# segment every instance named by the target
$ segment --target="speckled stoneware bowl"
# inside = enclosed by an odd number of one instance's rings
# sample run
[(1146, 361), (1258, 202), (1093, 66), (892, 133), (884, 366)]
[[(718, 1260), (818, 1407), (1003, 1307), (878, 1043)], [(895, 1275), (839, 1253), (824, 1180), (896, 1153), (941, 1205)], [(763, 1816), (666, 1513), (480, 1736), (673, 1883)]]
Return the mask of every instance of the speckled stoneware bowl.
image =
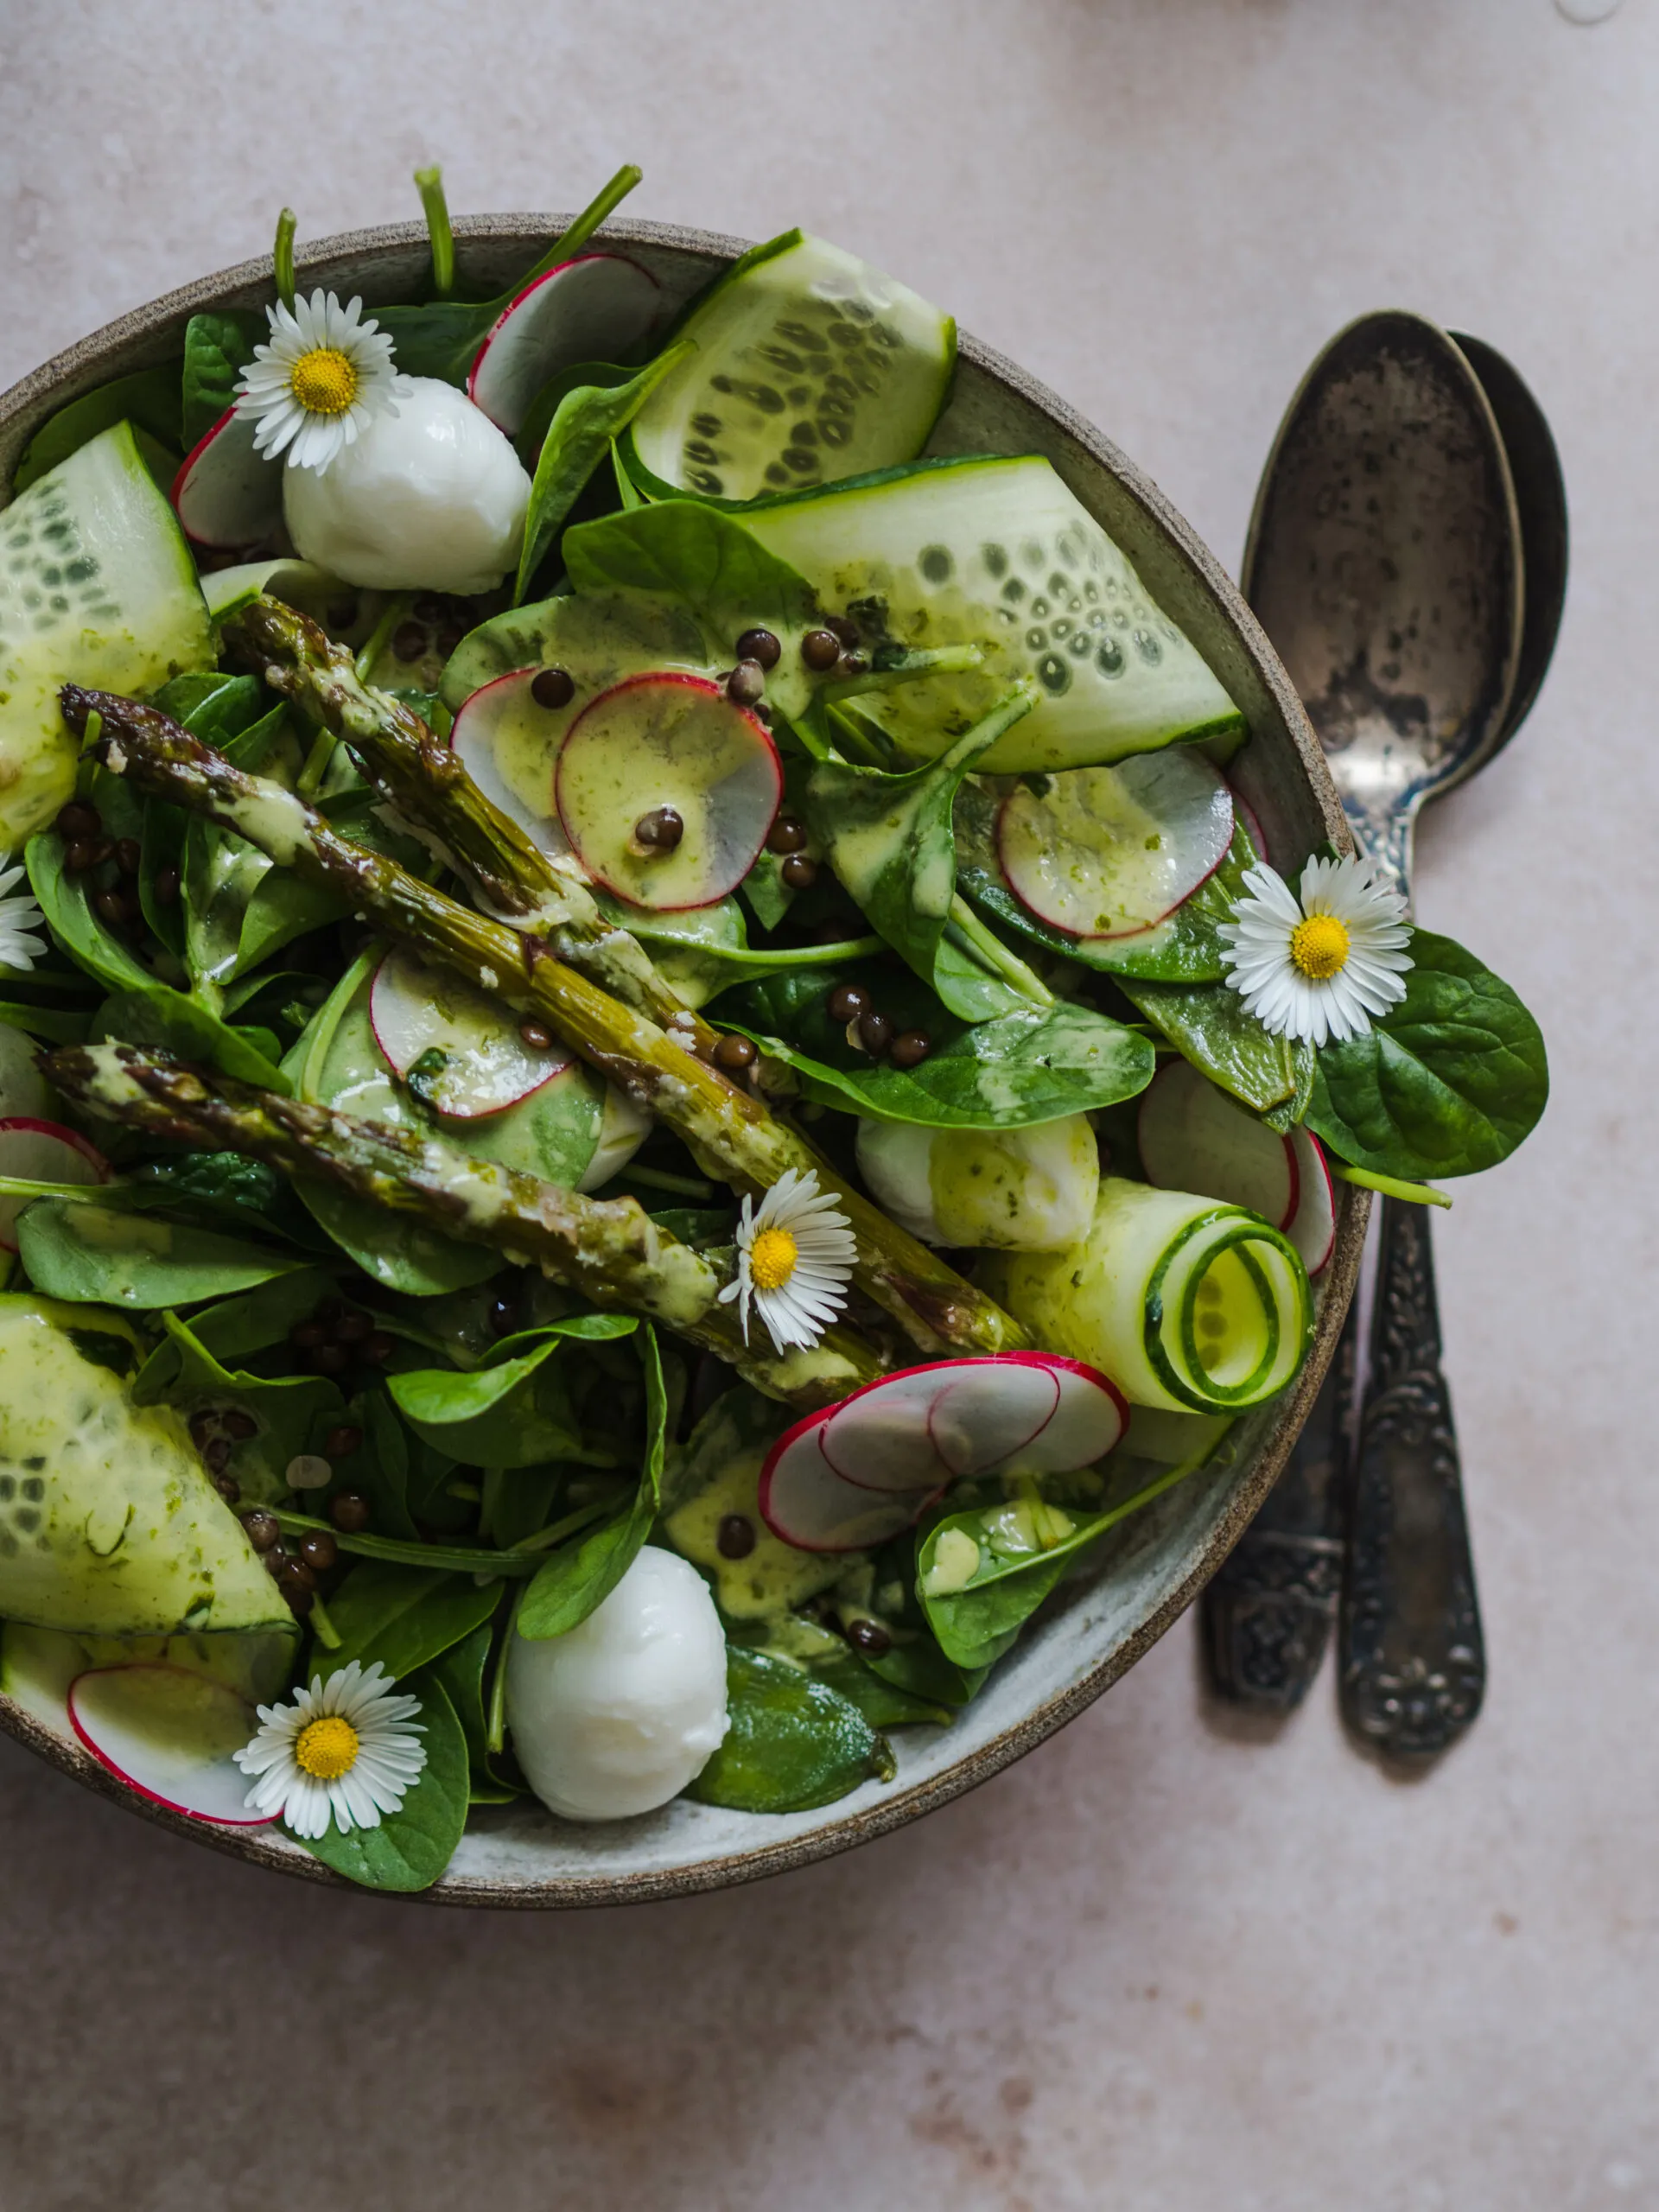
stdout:
[[(1116, 1681), (1186, 1609), (1236, 1541), (1281, 1466), (1330, 1357), (1355, 1281), (1369, 1200), (1340, 1184), (1336, 1250), (1320, 1285), (1317, 1344), (1295, 1389), (1241, 1422), (1231, 1463), (1187, 1480), (1112, 1535), (1087, 1579), (1065, 1585), (976, 1700), (950, 1727), (898, 1732), (899, 1775), (822, 1809), (786, 1816), (753, 1816), (680, 1802), (642, 1820), (593, 1827), (559, 1822), (532, 1802), (476, 1811), (447, 1876), (424, 1895), (439, 1903), (530, 1909), (644, 1901), (758, 1878), (847, 1849), (918, 1817), (995, 1774), (1048, 1737)], [(932, 442), (934, 451), (1042, 452), (1130, 556), (1162, 606), (1185, 628), (1248, 716), (1253, 735), (1239, 778), (1277, 852), (1301, 852), (1325, 837), (1350, 847), (1341, 808), (1289, 678), (1224, 569), (1152, 484), (1092, 426), (1014, 365), (963, 334), (955, 397)], [(118, 321), (51, 361), (0, 397), (0, 482), (8, 482), (22, 447), (46, 416), (84, 391), (178, 353), (188, 317), (203, 309), (261, 305), (271, 297), (272, 264), (262, 258), (197, 282)], [(192, 1840), (278, 1871), (327, 1884), (340, 1880), (276, 1830), (228, 1830), (187, 1819), (139, 1800), (68, 1738), (0, 1697), (0, 1726), (84, 1784)], [(414, 296), (429, 267), (424, 227), (409, 224), (346, 233), (317, 245), (299, 264), (301, 283), (361, 293), (371, 305)], [(745, 247), (738, 239), (663, 226), (616, 222), (602, 234), (646, 264), (675, 302), (688, 298)], [(527, 214), (472, 218), (455, 226), (463, 276), (495, 291), (536, 258), (567, 219)]]

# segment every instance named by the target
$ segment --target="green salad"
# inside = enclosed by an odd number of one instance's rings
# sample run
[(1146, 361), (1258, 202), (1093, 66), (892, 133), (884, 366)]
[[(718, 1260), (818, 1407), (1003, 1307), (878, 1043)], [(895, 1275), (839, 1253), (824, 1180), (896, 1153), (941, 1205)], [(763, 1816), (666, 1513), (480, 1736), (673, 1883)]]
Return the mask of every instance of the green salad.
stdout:
[(1351, 856), (1289, 849), (1226, 686), (1046, 458), (960, 450), (950, 318), (854, 256), (794, 230), (744, 256), (687, 303), (664, 289), (668, 257), (594, 236), (638, 174), (629, 169), (502, 295), (467, 288), (435, 171), (420, 177), (433, 252), (420, 297), (374, 308), (296, 289), (285, 215), (269, 310), (195, 315), (167, 360), (79, 396), (35, 430), (0, 518), (0, 1688), (143, 1796), (201, 1821), (285, 1831), (354, 1881), (416, 1890), (442, 1873), (473, 1811), (531, 1794), (563, 1821), (638, 1818), (672, 1801), (794, 1815), (894, 1778), (893, 1731), (949, 1727), (1067, 1577), (1111, 1573), (1114, 1529), (1236, 1443), (1232, 1424), (1293, 1384), (1306, 1353), (1342, 1178), (1410, 1196), (1505, 1158), (1543, 1110), (1543, 1044), (1514, 993), (1459, 945), (1409, 927), (1395, 890)]

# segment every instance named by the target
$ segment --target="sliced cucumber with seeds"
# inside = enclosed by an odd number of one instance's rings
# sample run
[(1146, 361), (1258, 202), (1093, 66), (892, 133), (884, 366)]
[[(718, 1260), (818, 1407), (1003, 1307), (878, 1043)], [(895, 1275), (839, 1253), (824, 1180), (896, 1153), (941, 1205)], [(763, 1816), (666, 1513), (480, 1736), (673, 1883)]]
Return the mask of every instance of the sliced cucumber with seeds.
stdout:
[(1084, 1243), (1060, 1252), (993, 1254), (982, 1265), (980, 1281), (1046, 1344), (1110, 1373), (1130, 1402), (1172, 1412), (1234, 1412), (1258, 1404), (1286, 1387), (1298, 1371), (1312, 1334), (1312, 1301), (1304, 1264), (1285, 1234), (1242, 1207), (1116, 1178), (1103, 1180), (1093, 1225)]
[(861, 699), (860, 706), (912, 760), (932, 759), (987, 712), (1018, 677), (1035, 679), (1041, 700), (976, 766), (981, 772), (1017, 772), (1096, 766), (1171, 744), (1243, 732), (1240, 711), (1183, 632), (1157, 606), (1128, 560), (1041, 456), (931, 462), (745, 510), (742, 528), (808, 580), (827, 607), (845, 610), (877, 666), (897, 652), (973, 644), (984, 657), (973, 672), (917, 681)]
[(819, 485), (910, 459), (920, 452), (946, 399), (957, 353), (955, 324), (919, 296), (849, 253), (793, 230), (742, 257), (692, 309), (675, 334), (695, 340), (697, 349), (647, 400), (621, 444), (624, 466), (639, 486), (659, 497), (686, 492), (728, 502)]
[(58, 711), (57, 690), (70, 682), (128, 693), (152, 690), (176, 673), (213, 666), (213, 637), (195, 569), (175, 516), (147, 467), (130, 423), (107, 429), (41, 478), (0, 514), (0, 854), (10, 852), (49, 823), (73, 793), (77, 748)]

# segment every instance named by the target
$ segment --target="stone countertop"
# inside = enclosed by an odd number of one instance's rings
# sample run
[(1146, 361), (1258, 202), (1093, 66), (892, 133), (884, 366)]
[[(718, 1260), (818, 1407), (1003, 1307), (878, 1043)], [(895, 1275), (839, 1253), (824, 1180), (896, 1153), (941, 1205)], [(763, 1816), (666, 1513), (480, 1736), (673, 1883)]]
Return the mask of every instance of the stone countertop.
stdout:
[(1528, 997), (1553, 1041), (1556, 1094), (1541, 1135), (1436, 1224), (1442, 1296), (1492, 1667), (1487, 1713), (1464, 1746), (1421, 1780), (1390, 1780), (1344, 1741), (1329, 1676), (1279, 1736), (1205, 1707), (1190, 1621), (1063, 1735), (974, 1796), (864, 1852), (760, 1888), (652, 1908), (543, 1919), (452, 1914), (288, 1885), (157, 1834), (0, 1743), (6, 2212), (378, 2207), (825, 2212), (949, 2204), (958, 2212), (1560, 2211), (1659, 2204), (1659, 1766), (1652, 1752), (1659, 1486), (1648, 1465), (1655, 1176), (1638, 1148), (1659, 1074), (1650, 981), (1659, 753), (1639, 656), (1653, 640), (1659, 3), (1637, 0), (1590, 29), (1532, 0), (842, 0), (839, 6), (417, 0), (256, 0), (214, 11), (179, 0), (10, 0), (0, 92), (0, 384), (133, 303), (266, 246), (277, 207), (295, 204), (303, 237), (416, 213), (408, 171), (440, 157), (457, 209), (576, 205), (624, 158), (648, 167), (637, 212), (757, 236), (796, 219), (878, 259), (1049, 381), (1146, 465), (1224, 557), (1237, 558), (1256, 474), (1288, 394), (1324, 340), (1359, 310), (1404, 303), (1490, 339), (1520, 365), (1554, 419), (1573, 500), (1574, 582), (1554, 675), (1522, 741), (1432, 816), (1421, 842), (1420, 912), (1477, 948)]

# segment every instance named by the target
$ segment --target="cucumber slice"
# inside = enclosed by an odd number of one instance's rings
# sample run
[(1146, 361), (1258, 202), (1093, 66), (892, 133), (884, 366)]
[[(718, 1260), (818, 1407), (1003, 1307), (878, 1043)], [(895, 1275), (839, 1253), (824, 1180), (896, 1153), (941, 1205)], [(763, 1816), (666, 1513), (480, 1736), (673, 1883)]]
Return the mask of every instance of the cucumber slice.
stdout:
[(48, 823), (73, 793), (77, 747), (58, 713), (57, 690), (68, 682), (126, 693), (148, 691), (183, 671), (211, 668), (214, 660), (212, 632), (191, 556), (175, 517), (143, 461), (130, 423), (123, 423), (100, 435), (41, 478), (0, 514), (0, 854), (16, 849)]
[(1014, 773), (1103, 765), (1173, 743), (1243, 733), (1241, 713), (1182, 632), (1160, 611), (1126, 556), (1041, 456), (935, 461), (746, 510), (741, 526), (767, 550), (805, 576), (827, 607), (846, 610), (877, 668), (899, 652), (976, 644), (984, 658), (974, 672), (918, 680), (861, 697), (860, 704), (910, 760), (931, 760), (985, 715), (1021, 677), (1037, 683), (1040, 702), (976, 764), (979, 773)]
[(31, 1297), (0, 1297), (0, 1365), (8, 1386), (0, 1395), (0, 1612), (9, 1619), (82, 1634), (122, 1636), (292, 1625), (287, 1608), (232, 1511), (214, 1491), (180, 1414), (163, 1407), (135, 1408), (120, 1377), (82, 1352), (49, 1307)]
[(1115, 1178), (1103, 1180), (1094, 1224), (1085, 1242), (1061, 1253), (994, 1255), (980, 1267), (984, 1286), (1049, 1346), (1104, 1370), (1132, 1403), (1173, 1412), (1234, 1413), (1272, 1397), (1295, 1376), (1312, 1336), (1312, 1301), (1304, 1265), (1287, 1236), (1240, 1207)]
[(946, 400), (957, 355), (955, 323), (915, 294), (850, 253), (793, 230), (742, 257), (690, 312), (675, 335), (693, 340), (697, 348), (647, 399), (621, 444), (623, 465), (638, 486), (659, 498), (688, 492), (731, 504), (779, 490), (799, 490), (907, 461), (920, 452)]

